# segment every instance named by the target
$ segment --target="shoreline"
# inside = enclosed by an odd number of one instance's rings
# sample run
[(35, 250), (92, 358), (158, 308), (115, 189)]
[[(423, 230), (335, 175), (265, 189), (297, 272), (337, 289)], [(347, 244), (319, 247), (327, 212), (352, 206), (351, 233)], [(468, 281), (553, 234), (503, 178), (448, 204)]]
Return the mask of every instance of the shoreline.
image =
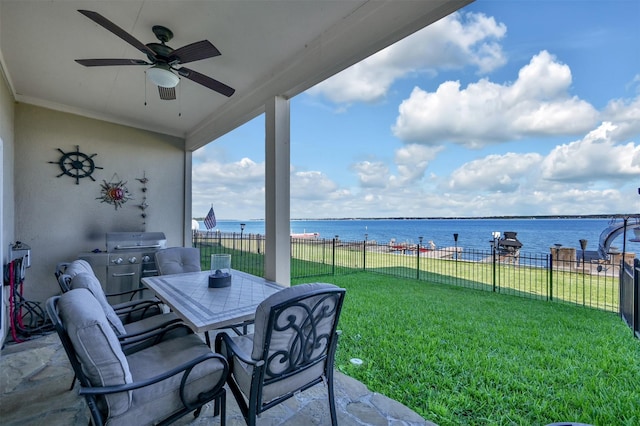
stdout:
[[(290, 221), (344, 221), (367, 220), (371, 221), (380, 220), (488, 220), (509, 220), (514, 219), (519, 220), (554, 219), (562, 220), (563, 219), (610, 219), (610, 220), (627, 218), (632, 219), (640, 219), (640, 214), (625, 214), (617, 213), (615, 214), (601, 214), (579, 215), (541, 215), (519, 216), (514, 215), (492, 216), (485, 216), (467, 217), (463, 216), (421, 217), (353, 217), (331, 218), (290, 218)], [(218, 219), (218, 221), (239, 221), (244, 219)], [(248, 221), (264, 221), (264, 218), (257, 218), (255, 219), (246, 219)], [(204, 217), (195, 217), (192, 219), (202, 221)]]

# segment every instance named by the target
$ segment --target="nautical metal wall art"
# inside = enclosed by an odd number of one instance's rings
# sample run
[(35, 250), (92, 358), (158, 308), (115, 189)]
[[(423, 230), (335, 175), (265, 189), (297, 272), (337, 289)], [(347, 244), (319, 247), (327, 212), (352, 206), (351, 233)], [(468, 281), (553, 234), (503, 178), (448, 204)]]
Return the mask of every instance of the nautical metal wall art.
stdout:
[(142, 202), (138, 206), (142, 211), (141, 216), (143, 219), (142, 226), (143, 224), (143, 232), (146, 228), (146, 223), (147, 213), (146, 211), (149, 206), (147, 202), (147, 195), (146, 197), (147, 189), (147, 184), (150, 180), (146, 177), (146, 173), (147, 172), (143, 171), (143, 178), (136, 178), (142, 185), (141, 191), (143, 192)]
[(76, 144), (76, 151), (66, 153), (59, 148), (57, 149), (62, 155), (58, 161), (48, 161), (52, 164), (58, 164), (62, 172), (56, 176), (58, 178), (64, 175), (70, 176), (76, 180), (76, 184), (78, 185), (80, 179), (88, 177), (92, 180), (95, 181), (92, 175), (95, 169), (104, 169), (95, 165), (93, 159), (97, 154), (88, 155), (79, 151), (79, 146)]
[(103, 202), (113, 204), (116, 210), (129, 200), (133, 199), (126, 186), (127, 182), (119, 179), (115, 173), (110, 182), (103, 180), (101, 187), (101, 196), (95, 199), (99, 199)]

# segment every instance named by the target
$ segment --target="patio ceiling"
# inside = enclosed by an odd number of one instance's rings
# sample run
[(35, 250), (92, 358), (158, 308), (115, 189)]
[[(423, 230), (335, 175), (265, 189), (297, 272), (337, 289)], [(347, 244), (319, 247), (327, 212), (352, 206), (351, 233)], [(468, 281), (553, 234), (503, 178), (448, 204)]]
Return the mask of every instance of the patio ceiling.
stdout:
[[(17, 101), (186, 138), (186, 150), (195, 150), (261, 113), (267, 100), (277, 96), (293, 97), (319, 82), (469, 3), (474, 0), (347, 0), (229, 0), (225, 1), (181, 0), (76, 1), (66, 0), (0, 0), (0, 63)], [(235, 95), (228, 98), (183, 78), (176, 89), (177, 101), (160, 100), (156, 88), (145, 79), (144, 66), (84, 67), (73, 61), (82, 58), (123, 58), (146, 59), (141, 52), (79, 13), (77, 9), (91, 10), (99, 13), (144, 43), (157, 42), (151, 30), (152, 25), (162, 25), (171, 29), (175, 37), (167, 44), (174, 48), (205, 39), (209, 40), (222, 52), (221, 56), (190, 63), (189, 68), (214, 78), (236, 89)]]

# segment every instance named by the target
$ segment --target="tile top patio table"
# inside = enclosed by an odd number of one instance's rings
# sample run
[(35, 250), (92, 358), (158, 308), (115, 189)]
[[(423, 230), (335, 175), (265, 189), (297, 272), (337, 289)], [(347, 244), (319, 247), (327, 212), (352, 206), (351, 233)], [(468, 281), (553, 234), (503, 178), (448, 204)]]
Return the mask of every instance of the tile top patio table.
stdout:
[(187, 324), (197, 333), (224, 327), (254, 318), (257, 306), (269, 296), (285, 288), (271, 281), (236, 270), (232, 270), (232, 284), (224, 288), (208, 288), (208, 281), (211, 271), (207, 271), (150, 277), (143, 278), (142, 283), (150, 289), (165, 303)]

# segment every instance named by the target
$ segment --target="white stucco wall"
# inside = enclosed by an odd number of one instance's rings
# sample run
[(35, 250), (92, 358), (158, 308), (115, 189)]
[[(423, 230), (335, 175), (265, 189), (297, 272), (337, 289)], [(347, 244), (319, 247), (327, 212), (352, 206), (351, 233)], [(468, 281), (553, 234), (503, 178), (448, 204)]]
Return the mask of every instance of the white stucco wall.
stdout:
[[(74, 259), (79, 253), (105, 248), (105, 233), (117, 231), (165, 231), (168, 246), (182, 245), (186, 220), (184, 210), (184, 140), (182, 139), (25, 104), (17, 104), (15, 110), (15, 239), (32, 246), (31, 263), (25, 283), (25, 295), (28, 299), (43, 302), (50, 296), (60, 292), (53, 274), (56, 263)], [(65, 152), (75, 151), (77, 145), (86, 155), (97, 154), (93, 158), (95, 165), (104, 168), (94, 170), (95, 182), (84, 177), (77, 186), (74, 178), (66, 176), (55, 177), (61, 173), (57, 163), (61, 156), (58, 148)], [(116, 211), (113, 205), (99, 201), (103, 181), (111, 182), (115, 179), (125, 181), (133, 198)], [(138, 206), (143, 200), (142, 184), (138, 181), (145, 173), (148, 179), (146, 196), (148, 204), (146, 226), (143, 225), (142, 211)]]
[[(13, 239), (14, 223), (13, 219), (14, 215), (13, 186), (14, 118), (14, 99), (0, 69), (0, 164), (2, 164), (2, 176), (0, 182), (0, 243), (0, 258), (3, 266), (8, 260), (7, 250), (9, 243)], [(2, 317), (0, 331), (0, 346), (2, 345), (8, 332), (7, 321), (7, 311), (5, 301), (8, 297), (8, 293), (4, 290), (4, 286), (0, 286), (0, 313)]]

